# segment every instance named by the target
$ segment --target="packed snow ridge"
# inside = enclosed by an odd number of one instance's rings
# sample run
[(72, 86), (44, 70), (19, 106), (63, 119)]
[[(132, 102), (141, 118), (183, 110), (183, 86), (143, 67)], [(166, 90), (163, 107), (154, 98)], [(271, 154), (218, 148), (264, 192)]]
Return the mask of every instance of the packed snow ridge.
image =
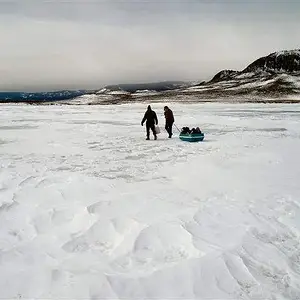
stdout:
[[(300, 105), (220, 104), (195, 104), (187, 105), (170, 103), (178, 126), (199, 126), (206, 135), (202, 143), (188, 143), (180, 141), (176, 132), (171, 140), (163, 130), (156, 141), (145, 141), (145, 128), (139, 125), (147, 105), (142, 104), (96, 106), (49, 106), (1, 105), (0, 174), (0, 299), (251, 299), (278, 299), (293, 300), (300, 299), (300, 155)], [(159, 116), (159, 125), (163, 127), (163, 103), (151, 105)]]

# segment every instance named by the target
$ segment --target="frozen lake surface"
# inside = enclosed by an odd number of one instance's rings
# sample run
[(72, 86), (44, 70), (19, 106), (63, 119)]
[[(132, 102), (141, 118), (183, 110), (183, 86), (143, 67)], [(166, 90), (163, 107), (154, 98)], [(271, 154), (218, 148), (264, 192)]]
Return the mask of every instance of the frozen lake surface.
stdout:
[[(139, 125), (147, 105), (135, 104), (115, 106), (51, 106), (1, 105), (0, 136), (0, 299), (226, 299), (300, 299), (300, 105), (268, 104), (169, 104), (175, 115), (177, 127), (198, 126), (205, 132), (205, 141), (198, 143), (181, 142), (174, 127), (174, 138), (169, 139), (163, 129), (157, 140), (145, 141), (145, 128)], [(158, 114), (161, 130), (164, 124), (162, 104), (153, 104), (153, 108)]]

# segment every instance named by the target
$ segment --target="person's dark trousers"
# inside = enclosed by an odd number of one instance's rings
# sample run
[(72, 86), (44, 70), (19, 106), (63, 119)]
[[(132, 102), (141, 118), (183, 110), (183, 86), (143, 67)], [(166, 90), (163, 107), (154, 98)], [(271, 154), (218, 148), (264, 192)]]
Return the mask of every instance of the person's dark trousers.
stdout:
[(150, 123), (146, 123), (147, 139), (151, 138), (150, 137), (150, 129), (152, 130), (154, 137), (156, 140), (156, 136), (155, 125), (152, 123), (148, 124)]
[(165, 127), (165, 128), (169, 135), (169, 138), (173, 137), (172, 136), (172, 130), (173, 122), (166, 122)]

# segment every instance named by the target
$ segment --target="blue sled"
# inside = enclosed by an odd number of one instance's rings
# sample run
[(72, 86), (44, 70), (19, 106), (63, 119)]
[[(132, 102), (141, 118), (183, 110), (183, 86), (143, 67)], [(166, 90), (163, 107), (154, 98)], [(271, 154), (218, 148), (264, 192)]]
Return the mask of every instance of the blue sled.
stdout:
[(204, 137), (204, 135), (202, 132), (201, 134), (197, 133), (198, 134), (180, 134), (179, 137), (182, 141), (192, 142), (196, 142), (203, 141)]

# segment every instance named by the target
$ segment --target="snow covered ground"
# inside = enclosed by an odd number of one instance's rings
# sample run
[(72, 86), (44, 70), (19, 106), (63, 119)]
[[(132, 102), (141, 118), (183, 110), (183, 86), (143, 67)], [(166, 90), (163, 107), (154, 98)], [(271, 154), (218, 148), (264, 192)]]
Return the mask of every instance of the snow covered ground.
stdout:
[[(145, 141), (145, 128), (139, 125), (147, 105), (136, 104), (115, 106), (47, 106), (1, 105), (0, 135), (0, 299), (276, 299), (300, 299), (300, 105), (226, 104), (171, 104), (178, 126), (200, 126), (207, 136), (203, 142), (194, 144), (180, 141), (174, 127), (174, 139), (169, 139), (163, 130), (157, 141)], [(163, 127), (163, 104), (153, 104)]]

